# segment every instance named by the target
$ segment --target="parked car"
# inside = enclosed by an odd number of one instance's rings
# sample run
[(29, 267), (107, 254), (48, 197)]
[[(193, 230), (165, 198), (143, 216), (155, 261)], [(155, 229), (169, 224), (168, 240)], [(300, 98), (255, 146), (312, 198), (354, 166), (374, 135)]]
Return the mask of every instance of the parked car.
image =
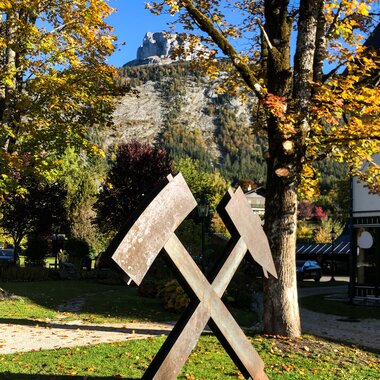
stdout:
[(19, 265), (19, 258), (17, 254), (15, 254), (14, 249), (0, 249), (0, 266)]
[(309, 260), (308, 261), (302, 260), (297, 260), (296, 263), (296, 268), (297, 278), (300, 282), (301, 281), (305, 279), (313, 279), (317, 282), (319, 281), (322, 275), (322, 269), (320, 265), (315, 261)]

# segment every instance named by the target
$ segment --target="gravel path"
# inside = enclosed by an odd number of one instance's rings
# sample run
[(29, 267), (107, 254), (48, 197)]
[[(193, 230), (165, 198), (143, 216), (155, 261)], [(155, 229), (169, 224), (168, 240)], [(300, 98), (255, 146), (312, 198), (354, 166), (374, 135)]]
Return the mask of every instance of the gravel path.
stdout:
[(7, 354), (19, 352), (34, 351), (44, 349), (54, 349), (64, 347), (84, 346), (91, 344), (116, 342), (135, 339), (139, 339), (166, 334), (172, 329), (172, 325), (167, 324), (145, 323), (109, 324), (95, 325), (97, 324), (82, 324), (82, 321), (70, 321), (72, 322), (49, 323), (37, 325), (5, 324), (0, 324), (0, 354)]
[[(334, 340), (338, 340), (366, 347), (373, 349), (380, 350), (380, 320), (374, 319), (361, 319), (355, 320), (331, 314), (322, 314), (302, 308), (300, 309), (302, 325), (302, 332), (309, 333)], [(344, 298), (347, 293), (347, 287), (343, 286), (327, 286), (329, 287), (309, 288), (303, 288), (299, 289), (299, 297), (304, 297), (319, 294), (325, 294), (334, 295), (338, 298)]]
[(302, 331), (305, 333), (309, 333), (334, 340), (342, 341), (369, 348), (380, 350), (380, 321), (373, 319), (366, 319), (355, 321), (351, 321), (346, 318), (338, 316), (318, 313), (301, 308)]
[(107, 343), (151, 337), (169, 333), (174, 325), (162, 323), (115, 323), (97, 324), (85, 323), (81, 320), (69, 321), (65, 321), (66, 316), (64, 312), (77, 313), (81, 311), (85, 303), (85, 297), (77, 297), (59, 306), (58, 309), (57, 321), (42, 321), (32, 325), (29, 320), (22, 324), (22, 320), (14, 324), (0, 324), (0, 354), (6, 354), (56, 348), (82, 346), (100, 343)]

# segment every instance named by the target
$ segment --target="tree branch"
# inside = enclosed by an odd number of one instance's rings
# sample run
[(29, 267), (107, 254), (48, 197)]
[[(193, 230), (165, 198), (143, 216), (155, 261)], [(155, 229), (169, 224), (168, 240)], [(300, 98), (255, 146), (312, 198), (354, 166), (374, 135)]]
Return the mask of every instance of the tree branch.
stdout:
[(244, 80), (247, 85), (255, 94), (260, 100), (265, 99), (265, 94), (259, 83), (259, 81), (253, 74), (248, 64), (244, 62), (243, 58), (235, 50), (224, 35), (215, 27), (210, 19), (195, 6), (192, 0), (181, 0), (181, 4), (187, 11), (190, 16), (202, 31), (203, 31), (209, 35), (217, 46), (221, 49), (223, 53), (231, 59), (233, 64)]
[(273, 49), (273, 45), (272, 45), (270, 40), (264, 28), (261, 23), (258, 23), (259, 27), (261, 30), (268, 46), (271, 51)]
[(337, 22), (342, 10), (342, 2), (341, 2), (332, 22), (326, 34), (326, 39), (329, 39), (331, 36), (335, 28)]
[(72, 20), (55, 28), (50, 31), (49, 31), (44, 35), (46, 36), (50, 34), (52, 34), (62, 30), (68, 26), (77, 22), (77, 20)]
[(331, 70), (326, 74), (322, 75), (322, 83), (325, 84), (331, 77), (335, 75), (340, 68), (345, 65), (345, 63), (341, 63), (336, 67)]

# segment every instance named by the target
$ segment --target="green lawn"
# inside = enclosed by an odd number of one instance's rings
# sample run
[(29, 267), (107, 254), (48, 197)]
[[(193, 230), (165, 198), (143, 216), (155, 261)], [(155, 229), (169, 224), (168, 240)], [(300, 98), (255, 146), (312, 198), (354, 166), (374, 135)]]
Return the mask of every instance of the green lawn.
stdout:
[[(93, 346), (25, 353), (12, 355), (0, 355), (0, 379), (18, 380), (33, 379), (39, 380), (78, 379), (112, 379), (117, 378), (140, 379), (143, 373), (164, 340), (163, 336), (158, 338), (111, 344), (101, 344)], [(341, 379), (362, 380), (379, 379), (380, 359), (379, 355), (363, 351), (359, 349), (310, 337), (305, 337), (301, 339), (288, 339), (258, 335), (249, 337), (265, 363), (267, 376), (272, 380), (300, 379), (305, 380), (328, 380)], [(179, 379), (243, 379), (241, 375), (216, 339), (212, 336), (204, 335), (191, 355), (182, 372)]]
[[(55, 262), (55, 257), (48, 256), (50, 257), (46, 257), (45, 260), (46, 265), (44, 265), (48, 268), (50, 264), (54, 264)], [(20, 266), (23, 267), (25, 266), (25, 256), (21, 255), (20, 256)]]
[(21, 282), (9, 283), (0, 283), (0, 287), (15, 295), (22, 297), (22, 299), (13, 301), (3, 301), (3, 305), (0, 319), (43, 319), (47, 318), (54, 319), (58, 312), (58, 307), (66, 302), (78, 297), (85, 298), (84, 306), (80, 313), (66, 313), (68, 319), (78, 317), (86, 321), (97, 323), (106, 322), (125, 322), (135, 320), (161, 321), (173, 319), (173, 315), (164, 311), (160, 300), (147, 298), (143, 299), (137, 296), (137, 288), (133, 286), (121, 285), (108, 285), (99, 283), (95, 281), (43, 281), (25, 283)]
[[(20, 297), (18, 300), (0, 301), (0, 323), (34, 323), (37, 319), (56, 318), (58, 305), (76, 297), (82, 297), (86, 300), (83, 309), (79, 314), (67, 313), (68, 318), (81, 318), (90, 322), (151, 321), (178, 320), (178, 316), (164, 311), (159, 300), (137, 297), (137, 288), (124, 285), (106, 285), (91, 281), (46, 281), (25, 283), (0, 283), (0, 287)], [(6, 355), (0, 355), (0, 380), (113, 379), (118, 378), (139, 379), (164, 341), (164, 337), (109, 344)], [(380, 357), (378, 353), (370, 352), (353, 346), (332, 342), (306, 335), (300, 339), (291, 339), (261, 335), (249, 336), (265, 363), (267, 373), (270, 379), (316, 379), (324, 380), (329, 379), (378, 380), (380, 371)], [(179, 379), (242, 379), (241, 375), (216, 339), (210, 335), (203, 335), (183, 370)], [(249, 321), (249, 314), (244, 317)]]

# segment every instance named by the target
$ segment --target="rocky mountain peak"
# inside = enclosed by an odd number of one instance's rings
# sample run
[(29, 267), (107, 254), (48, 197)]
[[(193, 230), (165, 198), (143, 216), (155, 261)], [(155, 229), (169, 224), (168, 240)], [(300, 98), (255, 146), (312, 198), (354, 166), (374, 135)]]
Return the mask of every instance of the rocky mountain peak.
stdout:
[[(174, 61), (185, 60), (187, 61), (195, 58), (199, 51), (203, 50), (206, 51), (206, 48), (201, 43), (197, 43), (195, 46), (191, 46), (188, 34), (184, 34), (161, 32), (147, 32), (144, 37), (142, 44), (137, 51), (137, 56), (135, 60), (129, 62), (124, 66), (134, 66), (148, 64), (168, 64)], [(172, 59), (177, 49), (179, 49), (186, 53), (180, 58), (179, 57)]]

